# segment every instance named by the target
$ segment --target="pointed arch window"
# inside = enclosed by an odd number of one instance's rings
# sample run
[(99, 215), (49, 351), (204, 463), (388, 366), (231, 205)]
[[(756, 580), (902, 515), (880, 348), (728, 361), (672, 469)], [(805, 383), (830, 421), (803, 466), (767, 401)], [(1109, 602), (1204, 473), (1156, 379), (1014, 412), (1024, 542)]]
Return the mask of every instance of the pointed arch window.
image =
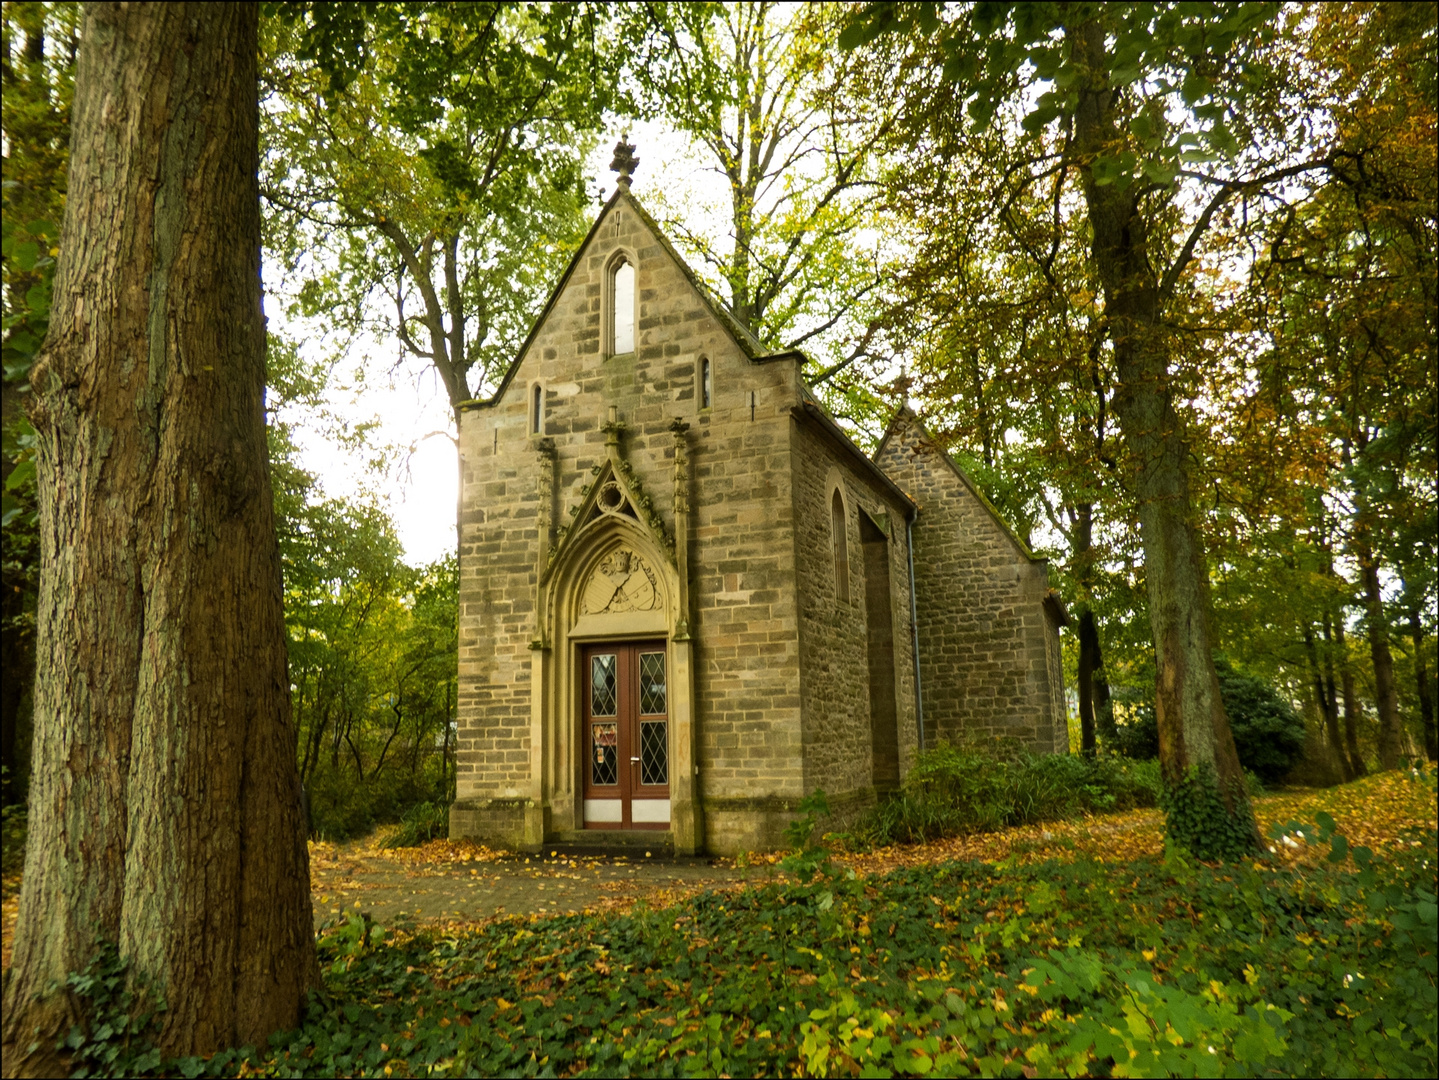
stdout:
[(530, 414), (530, 430), (532, 434), (540, 435), (544, 433), (544, 389), (542, 384), (537, 382), (533, 386), (531, 391)]
[(701, 357), (698, 375), (698, 388), (699, 408), (703, 410), (711, 408), (713, 401), (713, 378), (711, 360), (707, 357)]
[(850, 598), (849, 587), (849, 570), (847, 544), (847, 517), (841, 491), (837, 488), (833, 491), (831, 504), (832, 516), (832, 538), (836, 596), (839, 601), (848, 602)]
[(611, 276), (612, 318), (612, 355), (635, 351), (635, 267), (622, 256), (614, 265)]

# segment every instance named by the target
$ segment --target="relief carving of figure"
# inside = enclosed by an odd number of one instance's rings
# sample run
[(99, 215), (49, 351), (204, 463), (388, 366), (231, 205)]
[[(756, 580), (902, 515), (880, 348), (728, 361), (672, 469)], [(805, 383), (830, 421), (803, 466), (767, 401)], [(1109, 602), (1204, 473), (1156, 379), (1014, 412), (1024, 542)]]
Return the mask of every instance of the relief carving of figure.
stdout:
[(626, 549), (618, 549), (605, 557), (593, 571), (585, 587), (582, 599), (582, 614), (617, 613), (652, 610), (659, 606), (659, 598), (654, 573), (636, 553)]

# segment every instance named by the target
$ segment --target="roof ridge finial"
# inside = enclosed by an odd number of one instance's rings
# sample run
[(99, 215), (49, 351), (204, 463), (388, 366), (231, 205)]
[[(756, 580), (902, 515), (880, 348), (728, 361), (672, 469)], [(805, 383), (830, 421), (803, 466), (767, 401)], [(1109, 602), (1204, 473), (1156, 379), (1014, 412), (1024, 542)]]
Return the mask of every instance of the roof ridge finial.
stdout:
[(629, 191), (633, 171), (640, 161), (634, 154), (636, 147), (628, 142), (628, 132), (625, 132), (614, 148), (614, 157), (608, 168), (618, 173), (617, 182), (620, 190)]

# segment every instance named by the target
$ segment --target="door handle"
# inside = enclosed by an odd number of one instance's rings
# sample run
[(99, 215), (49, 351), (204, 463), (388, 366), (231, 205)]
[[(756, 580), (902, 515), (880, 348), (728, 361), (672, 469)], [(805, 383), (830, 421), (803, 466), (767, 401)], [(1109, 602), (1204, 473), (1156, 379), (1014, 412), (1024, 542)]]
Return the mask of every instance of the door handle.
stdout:
[(641, 759), (638, 756), (630, 758), (631, 763), (639, 763)]

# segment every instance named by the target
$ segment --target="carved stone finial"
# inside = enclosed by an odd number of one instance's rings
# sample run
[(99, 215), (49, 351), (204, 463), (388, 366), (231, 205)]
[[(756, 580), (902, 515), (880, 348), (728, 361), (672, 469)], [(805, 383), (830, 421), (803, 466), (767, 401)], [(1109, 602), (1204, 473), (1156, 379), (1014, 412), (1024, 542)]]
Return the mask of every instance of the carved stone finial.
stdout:
[(625, 133), (614, 147), (614, 157), (609, 167), (613, 171), (618, 172), (617, 183), (622, 190), (629, 191), (631, 179), (634, 170), (640, 161), (634, 154), (636, 147), (626, 141), (629, 133)]
[(612, 405), (608, 409), (608, 420), (600, 427), (606, 437), (605, 441), (607, 446), (619, 448), (621, 434), (625, 431), (626, 425), (618, 416), (618, 408)]

